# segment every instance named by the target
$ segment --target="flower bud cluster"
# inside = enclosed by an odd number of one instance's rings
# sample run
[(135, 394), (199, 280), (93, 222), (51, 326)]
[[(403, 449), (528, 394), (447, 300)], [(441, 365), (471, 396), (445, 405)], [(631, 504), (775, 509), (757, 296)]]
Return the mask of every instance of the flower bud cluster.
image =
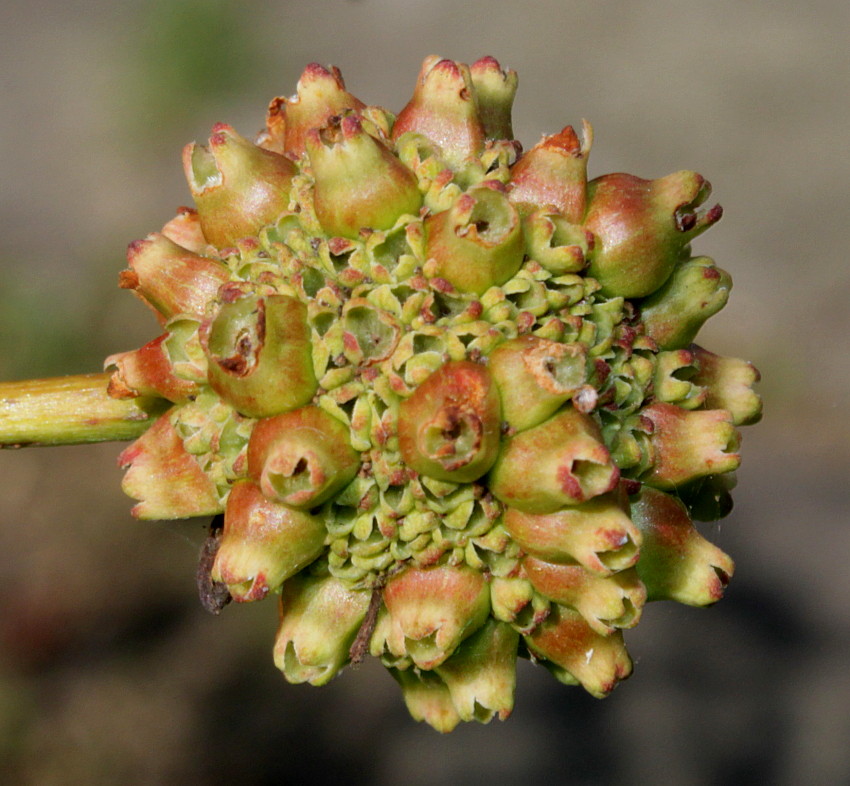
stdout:
[(704, 208), (711, 186), (696, 172), (678, 172), (652, 181), (620, 173), (587, 179), (592, 130), (567, 127), (523, 153), (510, 128), (517, 77), (488, 56), (471, 65), (429, 56), (409, 102), (396, 117), (349, 94), (338, 70), (308, 65), (293, 96), (271, 102), (266, 128), (254, 144), (224, 124), (215, 126), (208, 145), (187, 145), (183, 162), (196, 209), (183, 208), (160, 232), (131, 245), (121, 282), (152, 308), (164, 332), (143, 348), (109, 357), (113, 397), (158, 396), (172, 403), (167, 412), (120, 456), (128, 492), (141, 519), (224, 514), (210, 576), (241, 603), (279, 595), (280, 617), (273, 659), (288, 680), (321, 685), (367, 654), (380, 658), (400, 685), (412, 716), (446, 732), (462, 721), (508, 717), (513, 707), (517, 655), (539, 661), (560, 681), (603, 697), (632, 671), (622, 632), (638, 623), (647, 601), (666, 599), (701, 606), (717, 601), (734, 570), (731, 559), (701, 536), (692, 521), (725, 515), (730, 509), (729, 478), (740, 462), (738, 427), (759, 419), (758, 372), (746, 361), (720, 357), (692, 343), (702, 323), (725, 305), (732, 281), (710, 258), (691, 255), (690, 242), (721, 218), (720, 206)]

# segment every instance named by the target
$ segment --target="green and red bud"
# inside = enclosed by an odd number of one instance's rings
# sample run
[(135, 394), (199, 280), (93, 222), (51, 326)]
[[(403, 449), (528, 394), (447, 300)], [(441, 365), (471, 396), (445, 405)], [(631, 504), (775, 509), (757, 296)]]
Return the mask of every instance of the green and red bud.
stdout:
[(761, 418), (762, 408), (761, 397), (753, 391), (753, 385), (759, 381), (760, 375), (752, 363), (741, 359), (719, 356), (696, 345), (691, 345), (690, 350), (694, 355), (698, 369), (691, 380), (694, 384), (702, 386), (706, 391), (706, 407), (727, 410), (732, 416), (733, 423), (737, 426), (754, 424)]
[(411, 100), (398, 115), (392, 131), (392, 140), (398, 140), (404, 133), (413, 132), (423, 135), (439, 147), (443, 157), (453, 169), (458, 170), (471, 157), (479, 155), (483, 150), (486, 137), (485, 125), (479, 115), (474, 86), (468, 65), (430, 55), (423, 62)]
[(598, 698), (606, 697), (620, 681), (631, 675), (632, 663), (619, 630), (607, 635), (602, 635), (590, 627), (579, 612), (562, 606), (556, 606), (552, 613), (532, 634), (524, 637), (529, 650), (536, 657), (545, 659), (544, 664), (558, 680), (567, 684), (580, 684), (592, 695)]
[(568, 405), (557, 414), (540, 424), (519, 433), (504, 441), (498, 458), (489, 476), (489, 486), (494, 495), (507, 506), (529, 513), (553, 513), (566, 506), (577, 505), (614, 490), (619, 478), (619, 472), (602, 440), (599, 428), (593, 418)]
[(371, 594), (370, 590), (355, 590), (341, 580), (329, 575), (311, 575), (302, 573), (287, 580), (283, 586), (280, 597), (280, 622), (274, 647), (274, 661), (289, 683), (307, 683), (316, 686), (327, 684), (349, 661), (349, 650), (368, 611)]
[(417, 215), (422, 202), (416, 177), (384, 144), (364, 130), (360, 118), (353, 113), (340, 117), (334, 116), (325, 127), (312, 129), (306, 136), (306, 148), (315, 181), (314, 202), (317, 219), (329, 235), (357, 239), (363, 229), (382, 230), (391, 228), (401, 215)]
[(493, 465), (499, 450), (501, 421), (499, 396), (491, 376), (485, 367), (470, 361), (453, 361), (443, 365), (425, 379), (408, 399), (402, 401), (399, 407), (398, 430), (399, 449), (404, 462), (418, 473), (449, 482), (472, 482), (486, 473)]
[(550, 563), (565, 564), (577, 563), (596, 575), (607, 576), (634, 566), (638, 559), (641, 542), (640, 532), (615, 498), (611, 494), (601, 496), (583, 504), (570, 506), (547, 514), (535, 514), (508, 507), (502, 523), (511, 536), (526, 553)]
[(700, 477), (733, 471), (740, 465), (740, 456), (738, 452), (740, 436), (734, 425), (731, 414), (725, 410), (688, 411), (677, 406), (656, 401), (641, 411), (641, 416), (653, 424), (649, 439), (653, 454), (654, 463), (651, 469), (641, 477), (642, 481), (661, 489), (674, 489)]
[(678, 265), (664, 285), (640, 304), (640, 314), (647, 335), (654, 339), (660, 350), (671, 350), (688, 347), (706, 320), (724, 307), (728, 299), (732, 285), (731, 277), (724, 271), (718, 268), (709, 257), (696, 257), (687, 260)]
[(489, 181), (470, 189), (458, 198), (450, 209), (428, 216), (425, 222), (426, 234), (426, 275), (444, 279), (460, 292), (481, 294), (491, 287), (503, 284), (517, 272), (523, 261), (524, 245), (521, 222), (517, 212), (504, 193), (502, 185)]
[(260, 420), (253, 429), (248, 446), (248, 474), (256, 481), (267, 498), (297, 509), (313, 509), (336, 494), (354, 478), (360, 466), (360, 455), (351, 447), (348, 428), (336, 418), (316, 406), (307, 406), (287, 413)]
[(671, 403), (688, 410), (699, 408), (707, 402), (707, 389), (694, 380), (699, 365), (693, 352), (686, 349), (662, 351), (657, 354), (653, 388), (656, 399), (662, 402)]
[(694, 526), (686, 508), (679, 500), (665, 493), (649, 487), (643, 487), (631, 505), (632, 517), (643, 535), (643, 545), (637, 571), (646, 588), (648, 600), (673, 600), (687, 605), (700, 606), (709, 605), (721, 599), (725, 588), (734, 572), (734, 563), (728, 555), (702, 537)]
[(178, 210), (177, 215), (163, 226), (161, 234), (180, 246), (196, 254), (203, 254), (209, 245), (203, 233), (197, 211), (193, 208), (182, 206)]
[(483, 573), (466, 566), (450, 566), (446, 565), (426, 568), (408, 567), (388, 580), (383, 592), (383, 600), (390, 618), (390, 627), (386, 642), (390, 652), (397, 656), (407, 655), (420, 669), (431, 669), (443, 663), (455, 650), (461, 642), (483, 625), (489, 613), (489, 589)]
[(530, 213), (523, 221), (526, 254), (547, 270), (556, 275), (580, 272), (586, 267), (588, 257), (594, 246), (594, 238), (592, 234), (579, 225), (571, 223), (558, 213), (546, 208), (541, 208)]
[(489, 356), (488, 369), (499, 390), (502, 406), (502, 419), (519, 431), (538, 425), (552, 415), (584, 385), (587, 377), (586, 360), (586, 345), (578, 343), (559, 343), (528, 334), (500, 343)]
[(171, 334), (164, 334), (137, 350), (113, 354), (105, 359), (103, 368), (115, 367), (109, 386), (109, 394), (118, 398), (152, 395), (160, 396), (174, 402), (183, 401), (195, 396), (199, 389), (197, 383), (176, 376), (166, 344)]
[(260, 229), (275, 222), (288, 207), (291, 182), (296, 172), (295, 166), (288, 158), (255, 145), (224, 124), (216, 124), (207, 147), (191, 143), (184, 148), (183, 157), (184, 171), (196, 205), (203, 233), (208, 242), (220, 249), (234, 245), (239, 239), (257, 235)]
[(230, 272), (224, 264), (215, 260), (203, 257), (176, 243), (164, 234), (154, 233), (144, 239), (135, 241), (128, 246), (127, 257), (129, 269), (121, 273), (119, 283), (122, 288), (131, 289), (155, 310), (163, 323), (177, 315), (202, 316), (221, 286), (230, 280)]
[(234, 600), (248, 602), (262, 599), (279, 588), (284, 581), (315, 560), (324, 548), (326, 529), (322, 519), (267, 499), (257, 484), (247, 480), (239, 480), (232, 486), (225, 509), (224, 528), (212, 571), (212, 578), (227, 585)]
[(588, 205), (585, 225), (597, 238), (588, 273), (599, 281), (604, 293), (612, 296), (641, 297), (654, 293), (667, 281), (687, 245), (697, 236), (719, 220), (723, 212), (718, 204), (701, 214), (696, 211), (710, 195), (711, 187), (707, 180), (694, 172), (682, 171), (652, 181), (621, 173), (610, 174), (595, 179), (588, 184)]
[(171, 421), (173, 414), (171, 410), (160, 417), (145, 433), (118, 456), (118, 466), (127, 470), (122, 481), (124, 494), (141, 501), (131, 509), (134, 516), (141, 519), (176, 519), (221, 513), (222, 507), (215, 484), (204, 471), (194, 456), (188, 453)]
[(548, 616), (550, 604), (535, 591), (531, 582), (523, 575), (502, 577), (492, 576), (490, 581), (491, 615), (496, 619), (511, 625), (517, 630), (524, 632), (531, 632)]
[(463, 721), (474, 720), (486, 724), (495, 716), (504, 721), (513, 709), (516, 678), (516, 662), (519, 634), (509, 625), (490, 618), (480, 629), (463, 641), (448, 660), (436, 667), (436, 671), (448, 687), (452, 701)]
[(634, 568), (625, 569), (609, 576), (602, 576), (579, 565), (556, 564), (527, 555), (523, 561), (523, 570), (536, 591), (559, 605), (573, 608), (580, 612), (590, 627), (601, 635), (608, 636), (616, 629), (631, 628), (639, 622), (647, 593)]
[(480, 59), (470, 66), (470, 75), (474, 90), (478, 111), (478, 115), (483, 125), (487, 138), (497, 140), (513, 140), (513, 133), (511, 119), (513, 101), (518, 87), (518, 76), (514, 70), (503, 70), (498, 61), (490, 55)]
[(241, 414), (257, 418), (268, 417), (299, 408), (310, 402), (318, 386), (312, 363), (312, 346), (306, 306), (295, 298), (283, 295), (260, 296), (236, 294), (235, 299), (226, 298), (213, 318), (203, 323), (200, 332), (201, 343), (209, 363), (209, 385)]
[(304, 70), (298, 82), (295, 95), (287, 99), (280, 98), (273, 100), (269, 107), (267, 128), (262, 140), (263, 147), (298, 158), (304, 153), (307, 134), (313, 129), (324, 127), (333, 116), (341, 115), (350, 110), (360, 111), (366, 107), (362, 102), (346, 91), (340, 70), (334, 66), (328, 69), (318, 63), (311, 63)]
[(572, 126), (567, 126), (557, 134), (546, 136), (535, 146), (521, 157), (511, 169), (510, 199), (524, 216), (538, 208), (547, 208), (562, 216), (565, 221), (571, 224), (581, 224), (585, 218), (587, 195), (587, 161), (592, 144), (593, 134), (591, 126), (585, 122), (583, 126), (584, 141), (580, 141)]

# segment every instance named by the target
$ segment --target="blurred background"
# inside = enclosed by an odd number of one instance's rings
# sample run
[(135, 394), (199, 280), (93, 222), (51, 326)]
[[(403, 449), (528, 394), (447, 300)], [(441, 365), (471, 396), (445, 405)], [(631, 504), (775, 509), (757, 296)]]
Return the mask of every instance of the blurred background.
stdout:
[(521, 74), (513, 127), (525, 146), (586, 116), (597, 131), (589, 174), (624, 171), (649, 178), (691, 168), (710, 178), (726, 217), (694, 246), (731, 273), (736, 284), (729, 305), (701, 332), (700, 343), (717, 353), (752, 359), (764, 374), (765, 420), (744, 432), (743, 461), (732, 516), (702, 531), (736, 559), (737, 571), (724, 602), (708, 610), (653, 604), (627, 639), (636, 663), (635, 675), (603, 703), (553, 681), (545, 670), (521, 663), (514, 717), (486, 727), (467, 724), (445, 738), (409, 719), (395, 683), (370, 661), (321, 689), (286, 685), (270, 661), (277, 614), (272, 601), (209, 616), (196, 601), (193, 573), (205, 523), (137, 523), (119, 489), (116, 445), (0, 452), (0, 769), (9, 784), (311, 783), (333, 777), (344, 783), (518, 783), (785, 784), (850, 782), (850, 613), (850, 582), (848, 356), (850, 281), (846, 209), (850, 6), (840, 0), (699, 3), (676, 0), (526, 0), (522, 3), (443, 0), (300, 0), (239, 3), (216, 0), (5, 0), (0, 8), (0, 379), (98, 371), (104, 355), (144, 344), (157, 327), (141, 304), (115, 286), (127, 243), (158, 228), (189, 198), (180, 163), (180, 147), (225, 120), (250, 137), (262, 127), (269, 98), (293, 93), (300, 71), (310, 61), (339, 65), (351, 92), (397, 112), (407, 102), (422, 58), (432, 53), (468, 62), (490, 53)]

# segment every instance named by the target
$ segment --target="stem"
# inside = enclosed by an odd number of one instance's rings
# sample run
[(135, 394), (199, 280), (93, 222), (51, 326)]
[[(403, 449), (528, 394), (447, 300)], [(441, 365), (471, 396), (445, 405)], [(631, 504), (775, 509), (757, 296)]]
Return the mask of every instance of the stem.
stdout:
[(0, 383), (0, 447), (21, 447), (27, 445), (62, 445), (134, 439), (141, 435), (168, 406), (168, 402), (160, 398), (142, 397), (127, 399), (111, 398), (106, 391), (111, 373), (98, 373), (37, 380)]

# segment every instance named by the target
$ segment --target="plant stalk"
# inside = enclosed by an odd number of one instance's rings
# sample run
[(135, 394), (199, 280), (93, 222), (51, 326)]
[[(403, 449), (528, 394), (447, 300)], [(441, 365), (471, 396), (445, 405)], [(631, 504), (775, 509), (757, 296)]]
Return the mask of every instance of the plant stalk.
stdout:
[(139, 437), (169, 405), (164, 399), (148, 397), (116, 399), (106, 393), (111, 373), (91, 374), (13, 382), (0, 382), (0, 448), (13, 448), (34, 445), (62, 445), (129, 440)]

